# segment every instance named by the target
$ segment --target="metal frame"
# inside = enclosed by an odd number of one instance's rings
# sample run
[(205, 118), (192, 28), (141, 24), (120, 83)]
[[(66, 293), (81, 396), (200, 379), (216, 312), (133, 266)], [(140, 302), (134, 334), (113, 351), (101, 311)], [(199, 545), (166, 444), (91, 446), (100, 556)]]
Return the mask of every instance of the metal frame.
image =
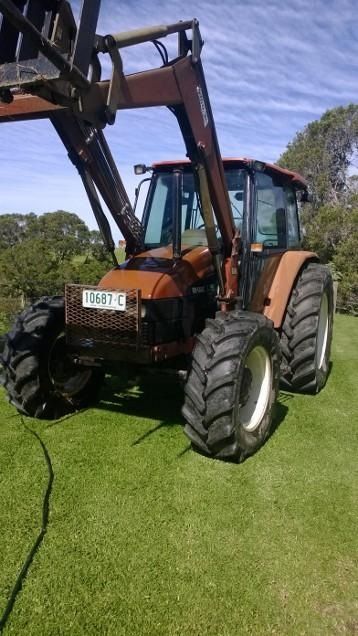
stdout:
[[(138, 253), (143, 247), (142, 226), (134, 214), (102, 131), (106, 124), (113, 124), (117, 110), (163, 105), (168, 106), (177, 118), (194, 172), (201, 202), (209, 246), (217, 272), (223, 309), (233, 306), (237, 298), (239, 237), (235, 229), (213, 117), (200, 58), (203, 43), (197, 20), (181, 22), (167, 26), (161, 25), (103, 37), (94, 34), (101, 0), (82, 0), (81, 16), (76, 33), (69, 3), (64, 0), (47, 0), (43, 24), (31, 22), (29, 11), (36, 1), (43, 4), (45, 0), (30, 0), (24, 11), (24, 0), (0, 0), (0, 10), (4, 17), (0, 33), (0, 38), (9, 38), (11, 34), (13, 61), (0, 59), (0, 97), (4, 103), (0, 108), (0, 122), (46, 117), (50, 118), (80, 174), (107, 247), (114, 255), (114, 247), (108, 223), (96, 192), (97, 187), (126, 241), (128, 254)], [(178, 57), (158, 68), (131, 75), (124, 75), (119, 49), (141, 43), (157, 40), (170, 34), (178, 34)], [(112, 76), (110, 81), (100, 82), (100, 68), (97, 56), (99, 52), (108, 52), (112, 61)], [(19, 53), (22, 49), (20, 33), (39, 54), (30, 60), (20, 60)], [(216, 223), (219, 227), (222, 239), (222, 247), (220, 252), (213, 228)], [(23, 66), (32, 64), (36, 60), (33, 76), (24, 75)], [(88, 80), (88, 72), (92, 66), (92, 78)], [(63, 33), (60, 46), (54, 46)], [(191, 29), (191, 40), (186, 34)]]
[(85, 349), (90, 356), (101, 357), (105, 351), (111, 348), (120, 347), (133, 348), (138, 351), (142, 344), (141, 293), (140, 289), (107, 290), (111, 291), (122, 291), (126, 293), (128, 307), (125, 312), (102, 310), (93, 311), (82, 306), (82, 291), (87, 290), (100, 290), (97, 286), (69, 284), (65, 288), (66, 332), (67, 343), (77, 349)]

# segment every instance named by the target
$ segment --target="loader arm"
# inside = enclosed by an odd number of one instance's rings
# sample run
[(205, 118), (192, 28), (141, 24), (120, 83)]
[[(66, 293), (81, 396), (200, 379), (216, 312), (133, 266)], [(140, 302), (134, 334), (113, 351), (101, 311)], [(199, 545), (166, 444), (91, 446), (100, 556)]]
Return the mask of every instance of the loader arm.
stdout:
[[(100, 1), (82, 0), (81, 18), (76, 31), (69, 3), (62, 0), (29, 0), (25, 10), (23, 0), (0, 0), (0, 12), (4, 15), (0, 36), (0, 123), (49, 117), (80, 174), (107, 247), (113, 253), (114, 246), (109, 227), (97, 194), (98, 190), (127, 242), (129, 254), (142, 250), (143, 236), (141, 224), (135, 217), (102, 131), (107, 124), (113, 124), (117, 110), (166, 105), (177, 118), (189, 158), (192, 163), (210, 250), (217, 270), (223, 307), (237, 298), (237, 266), (238, 238), (235, 229), (215, 126), (200, 57), (202, 42), (197, 20), (172, 25), (152, 27), (103, 37), (95, 34)], [(148, 41), (154, 41), (177, 32), (179, 44), (178, 57), (171, 61), (165, 59), (162, 67), (130, 75), (124, 75), (119, 49)], [(112, 75), (110, 81), (100, 81), (99, 53), (109, 53), (112, 61)], [(42, 6), (44, 18), (42, 25), (33, 21), (34, 5)], [(220, 229), (221, 243), (217, 239), (216, 226)], [(193, 32), (191, 40), (186, 36), (189, 29)]]

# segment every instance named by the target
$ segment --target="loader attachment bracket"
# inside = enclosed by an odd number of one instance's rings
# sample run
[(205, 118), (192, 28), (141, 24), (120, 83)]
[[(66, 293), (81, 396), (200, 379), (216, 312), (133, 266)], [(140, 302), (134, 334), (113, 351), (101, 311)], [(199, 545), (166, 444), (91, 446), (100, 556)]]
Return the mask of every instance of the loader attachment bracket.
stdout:
[(61, 103), (61, 98), (71, 98), (74, 90), (87, 91), (90, 84), (88, 75), (93, 56), (93, 45), (101, 0), (82, 1), (81, 15), (78, 29), (69, 3), (63, 0), (0, 0), (0, 19), (2, 14), (0, 30), (0, 90), (4, 98), (8, 99), (10, 89), (16, 88), (31, 91), (32, 87), (37, 87), (37, 94), (46, 98), (49, 89), (58, 95), (58, 103)]
[[(101, 128), (114, 123), (125, 82), (120, 49), (146, 42), (152, 42), (173, 34), (178, 34), (178, 58), (185, 57), (190, 51), (193, 64), (199, 61), (203, 44), (197, 20), (182, 21), (169, 25), (160, 25), (103, 36), (96, 34), (96, 30), (101, 0), (82, 0), (79, 23), (75, 22), (70, 3), (65, 0), (0, 0), (0, 103), (11, 104), (16, 89), (31, 93), (55, 105), (69, 108), (81, 119)], [(101, 69), (98, 53), (108, 53), (112, 63), (112, 71), (107, 90), (99, 96), (97, 86), (101, 78)], [(190, 28), (193, 33), (190, 40), (186, 33)]]

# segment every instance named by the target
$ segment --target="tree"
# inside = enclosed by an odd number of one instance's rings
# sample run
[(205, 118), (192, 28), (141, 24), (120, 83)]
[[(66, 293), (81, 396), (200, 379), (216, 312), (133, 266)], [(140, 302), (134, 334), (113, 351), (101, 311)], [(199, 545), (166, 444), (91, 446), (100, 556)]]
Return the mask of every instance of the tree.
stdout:
[(358, 314), (358, 250), (357, 231), (354, 237), (353, 234), (339, 244), (333, 259), (333, 263), (336, 271), (340, 273), (341, 277), (339, 285), (339, 295), (338, 302), (339, 306), (356, 315)]
[(314, 209), (322, 205), (331, 203), (336, 204), (348, 190), (349, 176), (349, 169), (351, 158), (358, 147), (358, 104), (351, 104), (345, 107), (340, 107), (326, 111), (320, 120), (309, 123), (302, 131), (298, 132), (278, 161), (279, 165), (299, 172), (307, 179), (313, 198)]
[(66, 258), (90, 249), (94, 239), (91, 235), (95, 234), (97, 243), (101, 240), (98, 232), (91, 232), (83, 221), (76, 214), (60, 210), (58, 211), (50, 212), (37, 216), (33, 213), (25, 215), (21, 214), (10, 214), (0, 215), (0, 249), (6, 249), (31, 238), (31, 240), (37, 239), (44, 240), (53, 252), (54, 256), (61, 262)]
[(102, 236), (98, 230), (92, 230), (90, 233), (90, 253), (93, 258), (101, 262), (104, 261), (108, 262), (108, 264), (112, 263), (110, 256), (103, 242)]
[(1, 254), (0, 267), (0, 278), (2, 285), (3, 294), (14, 296), (21, 295), (25, 297), (30, 298), (50, 293), (58, 293), (62, 280), (56, 261), (45, 240), (37, 238), (31, 239), (28, 238), (10, 247)]
[(340, 244), (346, 241), (350, 238), (357, 241), (357, 248), (358, 244), (357, 230), (358, 226), (358, 196), (355, 195), (335, 205), (324, 205), (317, 209), (313, 215), (306, 211), (302, 213), (306, 234), (304, 241), (307, 247), (318, 253), (322, 261), (326, 263), (332, 261)]
[(37, 222), (37, 218), (35, 214), (31, 213), (32, 214), (6, 214), (0, 215), (0, 250), (2, 250), (15, 245), (25, 239), (32, 231), (32, 229)]
[(323, 262), (330, 263), (339, 278), (338, 305), (350, 310), (358, 311), (358, 177), (349, 170), (352, 158), (358, 147), (358, 105), (352, 104), (346, 107), (340, 107), (326, 112), (320, 120), (308, 124), (303, 130), (297, 134), (279, 160), (280, 165), (300, 172), (307, 180), (313, 196), (313, 203), (305, 206), (302, 211), (301, 220), (305, 231), (304, 246), (318, 253)]
[(57, 210), (59, 211), (46, 213), (38, 217), (36, 226), (34, 230), (35, 235), (46, 241), (56, 258), (61, 262), (65, 259), (84, 252), (90, 248), (91, 240), (91, 232), (83, 221), (75, 214), (61, 210)]
[(64, 285), (69, 282), (78, 283), (96, 284), (111, 265), (111, 260), (103, 245), (99, 232), (90, 231), (85, 224), (77, 215), (62, 210), (37, 216), (33, 214), (25, 215), (8, 215), (0, 216), (0, 244), (2, 248), (0, 252), (0, 296), (24, 297), (29, 299), (43, 295), (49, 295), (63, 293)]

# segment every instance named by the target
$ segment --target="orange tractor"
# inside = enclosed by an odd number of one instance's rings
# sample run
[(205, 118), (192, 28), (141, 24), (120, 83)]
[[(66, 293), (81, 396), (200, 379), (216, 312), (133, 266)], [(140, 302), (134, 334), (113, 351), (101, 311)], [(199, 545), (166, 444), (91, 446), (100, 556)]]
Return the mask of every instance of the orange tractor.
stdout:
[[(195, 449), (213, 458), (240, 461), (257, 450), (269, 436), (279, 384), (291, 390), (319, 392), (328, 376), (333, 312), (332, 280), (328, 270), (318, 262), (316, 254), (301, 250), (297, 200), (307, 200), (307, 185), (300, 175), (251, 158), (222, 160), (200, 58), (202, 43), (197, 20), (104, 36), (96, 34), (100, 0), (83, 0), (79, 25), (75, 23), (69, 2), (62, 0), (0, 0), (0, 122), (49, 117), (79, 172), (106, 246), (115, 264), (96, 286), (67, 285), (64, 297), (43, 298), (21, 313), (7, 338), (3, 355), (3, 382), (12, 404), (23, 414), (35, 417), (54, 418), (88, 405), (97, 392), (106, 369), (118, 374), (127, 366), (175, 370), (186, 378), (183, 411), (186, 433)], [(114, 124), (118, 109), (167, 106), (179, 123), (187, 153), (187, 160), (135, 166), (137, 174), (152, 173), (141, 223), (135, 216), (103, 134), (104, 126)], [(161, 67), (127, 76), (123, 70), (121, 48), (151, 41), (161, 55)], [(117, 264), (110, 227), (102, 206), (100, 195), (126, 241), (126, 262)], [(170, 34), (178, 34), (178, 56), (171, 61), (161, 39)], [(102, 82), (99, 53), (108, 53), (112, 63), (111, 80)]]

